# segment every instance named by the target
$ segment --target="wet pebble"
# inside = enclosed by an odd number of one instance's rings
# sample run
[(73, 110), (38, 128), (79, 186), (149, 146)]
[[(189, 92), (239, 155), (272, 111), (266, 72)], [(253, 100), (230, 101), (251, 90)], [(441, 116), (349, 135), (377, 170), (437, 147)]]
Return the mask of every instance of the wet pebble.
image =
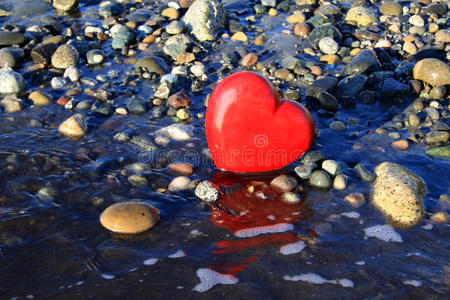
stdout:
[(340, 167), (338, 163), (336, 161), (332, 160), (324, 160), (322, 163), (322, 169), (332, 176), (334, 177), (335, 176), (340, 172)]
[(103, 211), (100, 217), (100, 223), (107, 229), (114, 232), (126, 234), (136, 234), (144, 232), (153, 227), (159, 219), (159, 211), (149, 204), (142, 202), (126, 202), (122, 203), (117, 203), (110, 206)]
[(193, 173), (193, 167), (191, 164), (185, 163), (170, 163), (167, 167), (169, 171), (175, 174), (186, 176), (191, 176)]
[(34, 106), (45, 106), (51, 104), (51, 98), (50, 96), (45, 94), (38, 91), (34, 91), (29, 95), (29, 99), (32, 101)]
[(363, 181), (367, 182), (371, 182), (376, 179), (376, 175), (368, 171), (362, 163), (358, 163), (354, 168), (354, 169), (358, 175)]
[(346, 188), (347, 184), (347, 178), (345, 175), (341, 174), (337, 174), (335, 178), (334, 179), (333, 184), (333, 188), (337, 190), (343, 190)]
[(365, 204), (366, 200), (363, 194), (358, 192), (357, 192), (347, 195), (344, 199), (344, 201), (348, 203), (353, 207), (358, 208)]
[(0, 70), (0, 94), (16, 94), (22, 91), (25, 87), (25, 82), (21, 74), (17, 73), (7, 67)]
[(65, 69), (71, 66), (76, 66), (78, 63), (79, 59), (79, 55), (77, 49), (73, 46), (68, 44), (64, 44), (64, 45), (59, 46), (53, 54), (51, 60), (52, 65), (56, 68)]
[(325, 37), (320, 40), (318, 45), (321, 51), (326, 54), (335, 54), (337, 53), (339, 49), (339, 45), (333, 38), (329, 37)]
[(191, 181), (188, 176), (180, 176), (175, 178), (169, 183), (168, 187), (168, 191), (173, 192), (178, 192), (182, 191), (187, 190)]
[(210, 41), (215, 39), (216, 32), (221, 28), (225, 26), (226, 17), (226, 13), (221, 1), (215, 0), (197, 0), (191, 5), (185, 14), (183, 18), (184, 23), (191, 28), (191, 33), (200, 41)]
[(276, 177), (272, 180), (270, 184), (271, 188), (279, 192), (287, 192), (291, 191), (296, 188), (298, 184), (296, 179), (294, 177), (287, 175), (281, 175)]
[(433, 58), (426, 58), (416, 63), (413, 70), (413, 75), (414, 79), (421, 80), (430, 84), (434, 86), (439, 86), (446, 85), (450, 84), (450, 69), (449, 65), (437, 59)]
[(316, 170), (312, 172), (310, 177), (309, 180), (309, 184), (314, 187), (321, 188), (330, 188), (332, 184), (329, 175), (325, 172), (321, 170)]
[(78, 113), (74, 115), (65, 120), (58, 128), (59, 132), (68, 137), (74, 140), (78, 140), (82, 138), (83, 138), (86, 133), (87, 129), (86, 121), (85, 117), (81, 114)]

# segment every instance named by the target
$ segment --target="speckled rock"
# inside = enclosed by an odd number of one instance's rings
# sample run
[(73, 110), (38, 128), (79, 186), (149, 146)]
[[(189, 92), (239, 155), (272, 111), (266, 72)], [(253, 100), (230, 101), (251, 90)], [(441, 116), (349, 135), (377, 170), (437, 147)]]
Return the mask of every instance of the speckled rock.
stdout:
[(215, 0), (197, 0), (190, 6), (183, 18), (184, 23), (190, 28), (193, 35), (200, 41), (209, 41), (214, 40), (217, 30), (225, 26), (226, 18), (225, 10), (222, 5), (221, 1)]
[(159, 211), (148, 203), (140, 202), (126, 202), (122, 203), (117, 203), (110, 206), (104, 210), (100, 217), (100, 223), (107, 229), (114, 232), (126, 234), (136, 234), (144, 232), (153, 227), (159, 219)]
[(435, 86), (447, 85), (450, 84), (450, 66), (447, 64), (437, 59), (433, 58), (426, 58), (416, 63), (413, 70), (413, 75), (414, 79), (421, 80)]
[(314, 187), (323, 188), (327, 188), (331, 187), (331, 181), (329, 175), (325, 172), (321, 170), (316, 170), (312, 172), (312, 173), (309, 180), (309, 184)]
[(59, 132), (68, 137), (74, 140), (78, 140), (82, 138), (83, 138), (86, 133), (87, 129), (86, 121), (85, 117), (81, 114), (78, 113), (74, 115), (65, 120), (58, 128)]
[(23, 78), (20, 74), (16, 72), (11, 70), (11, 69), (7, 67), (0, 70), (0, 94), (15, 94), (21, 92), (25, 87), (25, 83)]
[(389, 162), (384, 162), (376, 167), (375, 170), (377, 177), (373, 185), (372, 204), (380, 211), (395, 225), (399, 227), (406, 228), (412, 227), (420, 221), (424, 213), (424, 208), (422, 199), (423, 195), (427, 193), (427, 188), (424, 180), (409, 170), (397, 164)]
[(52, 57), (51, 62), (55, 68), (65, 69), (71, 66), (76, 66), (78, 63), (79, 59), (79, 55), (77, 50), (74, 46), (66, 44), (59, 46), (53, 54)]
[(211, 182), (206, 180), (201, 182), (197, 185), (197, 186), (195, 190), (195, 195), (203, 201), (208, 202), (214, 202), (218, 200), (219, 198), (219, 192), (218, 188)]
[(355, 22), (359, 26), (367, 26), (373, 23), (377, 23), (378, 21), (376, 14), (369, 9), (364, 7), (352, 7), (347, 13), (345, 19), (347, 21), (351, 21)]

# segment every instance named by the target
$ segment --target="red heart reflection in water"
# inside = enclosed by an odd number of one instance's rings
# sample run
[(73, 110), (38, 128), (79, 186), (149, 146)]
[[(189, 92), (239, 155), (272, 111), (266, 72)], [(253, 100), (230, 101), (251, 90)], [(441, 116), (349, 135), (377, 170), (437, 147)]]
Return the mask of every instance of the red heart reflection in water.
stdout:
[(211, 208), (211, 215), (209, 219), (216, 226), (229, 230), (237, 239), (217, 241), (216, 248), (213, 253), (217, 254), (214, 264), (210, 268), (218, 272), (234, 275), (247, 267), (252, 263), (258, 260), (258, 255), (253, 255), (236, 262), (228, 261), (227, 253), (244, 254), (245, 250), (277, 247), (299, 241), (300, 237), (292, 231), (296, 222), (309, 218), (312, 211), (304, 202), (293, 204), (284, 203), (281, 199), (281, 194), (270, 188), (270, 182), (277, 174), (270, 173), (254, 175), (238, 175), (234, 173), (217, 172), (213, 177), (213, 181), (222, 191), (220, 199)]

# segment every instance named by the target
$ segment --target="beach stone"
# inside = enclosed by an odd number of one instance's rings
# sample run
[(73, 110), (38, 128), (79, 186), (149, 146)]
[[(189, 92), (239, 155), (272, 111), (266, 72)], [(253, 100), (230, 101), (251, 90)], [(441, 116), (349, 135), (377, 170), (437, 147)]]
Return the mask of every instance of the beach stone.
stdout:
[(65, 11), (70, 11), (74, 10), (78, 8), (79, 2), (78, 0), (53, 0), (53, 7), (58, 10)]
[(328, 93), (330, 93), (335, 87), (338, 82), (338, 79), (333, 77), (325, 77), (323, 78), (315, 79), (311, 86), (309, 86), (306, 90), (306, 96), (308, 97), (312, 97), (318, 99), (319, 99), (320, 95), (320, 93), (324, 91)]
[(191, 29), (191, 33), (200, 41), (210, 41), (215, 39), (216, 32), (221, 28), (225, 27), (226, 18), (226, 14), (221, 1), (215, 0), (197, 0), (191, 5), (185, 14), (183, 18), (184, 23)]
[(56, 68), (65, 69), (71, 66), (76, 66), (78, 63), (79, 59), (79, 55), (77, 49), (73, 46), (68, 44), (64, 44), (60, 46), (59, 46), (53, 54), (51, 60), (52, 65)]
[(256, 54), (252, 53), (248, 53), (243, 57), (241, 62), (242, 66), (247, 67), (249, 67), (255, 65), (258, 61), (258, 56)]
[[(427, 14), (435, 14), (439, 16), (443, 16), (447, 11), (447, 9), (443, 3), (437, 2), (432, 2), (427, 5), (425, 10)], [(444, 3), (448, 1), (443, 1)], [(450, 6), (448, 6), (449, 7), (450, 9)]]
[(24, 43), (25, 41), (25, 37), (22, 33), (16, 32), (4, 31), (0, 31), (0, 46), (5, 46), (20, 45)]
[(193, 126), (189, 125), (177, 124), (173, 124), (166, 127), (164, 127), (155, 132), (155, 136), (164, 136), (168, 137), (173, 140), (182, 142), (191, 140), (193, 135), (193, 130), (194, 130)]
[(184, 29), (184, 24), (181, 22), (176, 20), (171, 22), (165, 27), (166, 32), (172, 35), (176, 35), (182, 33)]
[(166, 17), (172, 20), (175, 20), (179, 18), (179, 14), (178, 10), (172, 7), (169, 7), (165, 9), (161, 12), (161, 16)]
[(293, 30), (295, 35), (300, 37), (305, 38), (308, 36), (311, 31), (311, 29), (309, 25), (305, 23), (296, 23)]
[(197, 0), (179, 0), (179, 4), (181, 8), (188, 8)]
[(302, 164), (307, 165), (311, 165), (319, 161), (321, 161), (325, 159), (325, 157), (323, 153), (319, 151), (309, 151), (302, 157), (301, 162)]
[(42, 43), (33, 48), (31, 52), (31, 56), (34, 64), (43, 64), (47, 65), (50, 63), (52, 56), (56, 49), (56, 45), (53, 43)]
[(445, 144), (449, 139), (449, 132), (445, 131), (435, 130), (431, 130), (433, 131), (429, 131), (425, 136), (425, 142), (428, 144)]
[(326, 160), (322, 162), (322, 169), (332, 176), (334, 177), (335, 176), (340, 172), (340, 167), (338, 163), (334, 160)]
[(302, 13), (297, 13), (292, 15), (291, 15), (286, 18), (288, 19), (286, 19), (289, 24), (302, 23), (304, 23), (306, 19), (305, 15)]
[(188, 176), (180, 176), (175, 178), (169, 183), (168, 187), (168, 191), (173, 192), (178, 192), (182, 191), (187, 190), (191, 181)]
[(339, 49), (339, 45), (333, 38), (329, 37), (325, 37), (320, 40), (318, 45), (320, 50), (324, 53), (327, 54), (335, 54), (337, 53)]
[(347, 178), (345, 175), (341, 174), (337, 174), (335, 178), (334, 179), (333, 184), (333, 188), (337, 190), (343, 190), (346, 188), (347, 184)]
[(435, 223), (440, 224), (447, 224), (449, 221), (449, 216), (447, 212), (441, 211), (443, 212), (438, 212), (434, 214), (429, 219)]
[(321, 170), (316, 170), (312, 172), (311, 175), (309, 179), (309, 184), (314, 187), (321, 188), (330, 188), (332, 184), (329, 176), (327, 173)]
[(408, 22), (414, 26), (422, 27), (426, 24), (425, 23), (421, 16), (417, 15), (414, 15), (409, 18)]
[(347, 195), (344, 199), (344, 201), (348, 203), (353, 207), (358, 208), (365, 204), (366, 200), (363, 194), (358, 192), (357, 192)]
[(450, 29), (441, 29), (435, 33), (435, 42), (438, 43), (450, 43)]
[(442, 158), (450, 158), (450, 146), (446, 146), (442, 147), (437, 147), (429, 149), (425, 152), (427, 156), (428, 155), (433, 157)]
[(12, 113), (21, 111), (22, 107), (23, 107), (23, 103), (21, 100), (14, 97), (11, 97), (7, 96), (0, 101), (1, 106), (4, 108), (7, 113)]
[(300, 202), (301, 200), (301, 196), (299, 193), (291, 192), (286, 192), (282, 194), (281, 199), (284, 203), (291, 204), (296, 204)]
[(342, 121), (336, 120), (337, 121), (333, 121), (329, 124), (329, 128), (337, 132), (344, 132), (346, 129), (346, 125)]
[(82, 114), (78, 113), (66, 119), (60, 126), (59, 125), (58, 131), (64, 135), (72, 139), (73, 140), (79, 140), (83, 138), (87, 131), (86, 119)]
[(0, 94), (16, 94), (22, 91), (25, 87), (25, 82), (21, 74), (11, 70), (11, 69), (7, 67), (0, 70)]
[(296, 173), (300, 178), (300, 179), (305, 180), (309, 179), (313, 170), (316, 168), (316, 163), (311, 163), (309, 164), (299, 165), (294, 169)]
[(335, 27), (334, 26), (329, 24), (325, 24), (314, 28), (308, 36), (307, 39), (313, 44), (317, 46), (321, 39), (322, 39), (326, 37), (330, 37), (339, 44), (342, 42), (342, 35), (340, 31)]
[(106, 57), (106, 56), (105, 52), (99, 49), (92, 49), (94, 50), (89, 50), (86, 54), (86, 59), (88, 64), (91, 65), (97, 65), (102, 64)]
[(450, 84), (450, 66), (447, 64), (437, 59), (433, 58), (426, 58), (421, 60), (415, 64), (413, 71), (413, 77), (417, 80), (421, 80), (430, 84), (434, 86), (439, 86), (446, 85)]
[(375, 180), (376, 176), (376, 174), (374, 174), (368, 171), (362, 163), (358, 163), (354, 168), (354, 169), (358, 175), (363, 181), (367, 182), (371, 182)]
[(382, 4), (379, 9), (382, 14), (385, 15), (400, 16), (402, 13), (403, 12), (402, 7), (398, 2), (394, 1), (389, 1)]
[(132, 31), (125, 29), (120, 29), (113, 37), (111, 44), (112, 49), (121, 50), (128, 47), (135, 39), (135, 35)]
[(123, 14), (125, 10), (125, 8), (123, 4), (119, 2), (115, 1), (103, 1), (99, 6), (98, 10), (98, 14), (102, 17), (105, 18), (119, 16)]
[(208, 203), (217, 201), (219, 198), (219, 193), (218, 189), (212, 182), (205, 180), (198, 184), (195, 190), (195, 195), (203, 201)]
[(345, 21), (351, 21), (355, 22), (358, 26), (367, 26), (373, 23), (377, 23), (378, 19), (375, 13), (373, 13), (370, 9), (363, 7), (361, 7), (357, 6), (350, 9), (347, 13), (345, 17)]
[(446, 87), (444, 86), (436, 86), (431, 89), (430, 94), (431, 99), (438, 100), (442, 99), (445, 97), (446, 93)]
[(50, 96), (47, 95), (38, 91), (34, 91), (29, 95), (29, 99), (32, 101), (34, 106), (45, 106), (51, 104), (51, 100)]
[(287, 175), (281, 175), (276, 177), (272, 180), (270, 184), (271, 188), (279, 192), (287, 192), (291, 191), (296, 188), (298, 184), (296, 179), (294, 177)]
[(398, 81), (393, 78), (385, 78), (380, 82), (378, 84), (378, 91), (379, 91), (382, 98), (386, 99), (390, 99), (390, 97), (399, 97), (403, 95), (407, 94), (411, 91), (409, 85), (402, 83)]
[(332, 95), (331, 94), (324, 91), (321, 91), (319, 95), (319, 99), (318, 99), (323, 108), (333, 111), (337, 111), (338, 109), (339, 108), (337, 99)]
[(188, 95), (182, 91), (180, 91), (175, 94), (171, 95), (168, 99), (168, 104), (173, 107), (176, 108), (181, 108), (189, 106), (191, 103), (191, 101)]
[(409, 147), (409, 142), (406, 140), (400, 140), (393, 142), (391, 145), (394, 149), (399, 150), (407, 150)]
[(424, 208), (422, 198), (427, 192), (427, 188), (425, 182), (419, 176), (407, 169), (397, 164), (389, 162), (384, 162), (376, 167), (375, 170), (377, 177), (373, 184), (372, 203), (376, 208), (386, 216), (388, 220), (398, 227), (407, 228), (414, 226), (420, 221), (424, 213)]
[(155, 73), (159, 75), (163, 75), (168, 73), (169, 72), (169, 68), (165, 62), (164, 60), (159, 57), (155, 56), (145, 56), (137, 60), (135, 65), (136, 69), (141, 69), (144, 71), (151, 73)]
[(159, 211), (148, 203), (140, 202), (124, 202), (120, 203), (117, 203), (110, 206), (103, 211), (100, 217), (100, 224), (107, 229), (113, 232), (125, 234), (136, 234), (144, 232), (153, 227), (159, 219)]
[(275, 7), (276, 5), (276, 0), (261, 0), (261, 5), (269, 7)]
[(381, 64), (378, 59), (374, 51), (368, 49), (364, 49), (357, 54), (350, 62), (346, 67), (344, 72), (347, 74), (361, 74), (367, 71), (376, 71), (381, 69)]
[(167, 167), (170, 172), (180, 175), (187, 176), (191, 176), (193, 173), (194, 168), (193, 167), (191, 164), (185, 163), (170, 163)]
[(356, 97), (362, 91), (367, 80), (367, 76), (360, 74), (354, 74), (356, 75), (351, 75), (346, 77), (340, 81), (337, 85), (337, 87), (336, 94), (340, 97)]
[(178, 110), (177, 109), (176, 116), (177, 118), (181, 120), (186, 120), (190, 118), (190, 113), (187, 109), (183, 108), (182, 108)]
[(0, 67), (9, 67), (13, 68), (16, 64), (16, 57), (12, 51), (6, 48), (2, 48), (4, 49), (0, 49)]
[(244, 32), (239, 31), (235, 33), (231, 36), (231, 40), (234, 41), (240, 41), (246, 43), (248, 41), (248, 37), (247, 36)]
[(128, 182), (132, 184), (134, 186), (139, 187), (143, 187), (148, 186), (148, 180), (143, 176), (136, 174), (132, 174), (127, 178)]

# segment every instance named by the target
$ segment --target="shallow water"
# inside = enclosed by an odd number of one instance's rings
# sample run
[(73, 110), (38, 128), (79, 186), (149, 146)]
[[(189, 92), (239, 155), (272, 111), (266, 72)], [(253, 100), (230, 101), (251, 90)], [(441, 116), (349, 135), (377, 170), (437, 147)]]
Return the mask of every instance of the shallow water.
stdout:
[[(256, 197), (247, 197), (242, 189), (227, 195), (219, 208), (204, 205), (189, 191), (177, 193), (156, 193), (157, 188), (166, 188), (172, 177), (165, 167), (170, 161), (187, 161), (197, 167), (192, 179), (205, 179), (232, 186), (253, 181), (269, 182), (277, 174), (267, 173), (245, 178), (219, 172), (202, 150), (207, 147), (203, 119), (194, 118), (189, 124), (194, 126), (194, 139), (187, 143), (173, 141), (166, 147), (150, 153), (130, 143), (114, 143), (113, 136), (118, 132), (132, 130), (135, 135), (150, 139), (155, 131), (174, 122), (170, 117), (152, 118), (151, 114), (102, 117), (87, 112), (89, 132), (81, 141), (75, 142), (59, 135), (57, 127), (73, 113), (54, 104), (46, 107), (26, 107), (20, 113), (8, 114), (2, 111), (0, 115), (0, 252), (0, 295), (3, 299), (32, 297), (93, 298), (226, 297), (230, 299), (251, 298), (349, 298), (353, 299), (420, 298), (435, 299), (444, 298), (450, 287), (449, 240), (448, 225), (433, 225), (428, 218), (435, 211), (440, 195), (449, 193), (450, 162), (430, 158), (424, 155), (426, 146), (412, 143), (407, 151), (396, 151), (391, 148), (392, 139), (376, 135), (372, 131), (393, 117), (388, 115), (389, 106), (359, 104), (354, 108), (342, 109), (333, 117), (323, 116), (312, 110), (319, 133), (311, 149), (323, 152), (327, 158), (343, 162), (349, 168), (342, 170), (348, 177), (349, 186), (343, 191), (324, 191), (312, 189), (305, 184), (301, 203), (296, 205), (284, 204), (275, 196), (266, 201)], [(429, 191), (424, 198), (426, 217), (413, 229), (383, 233), (381, 237), (392, 236), (388, 242), (373, 236), (375, 231), (386, 227), (367, 228), (386, 224), (385, 218), (368, 203), (357, 209), (344, 202), (344, 197), (353, 192), (361, 192), (369, 199), (370, 185), (360, 180), (351, 168), (361, 161), (369, 171), (383, 161), (395, 162), (412, 170), (425, 180)], [(161, 211), (161, 220), (148, 232), (133, 237), (109, 233), (99, 224), (99, 215), (110, 203), (137, 200), (152, 204)], [(117, 92), (116, 104), (126, 103), (131, 94), (142, 100), (150, 97), (152, 82), (140, 81), (139, 87), (121, 86), (125, 73), (134, 68), (131, 64), (115, 64), (111, 58), (103, 68), (90, 69), (81, 65), (83, 77), (94, 78), (115, 69), (119, 76), (111, 81)], [(280, 34), (280, 19), (274, 22), (273, 34), (264, 47), (262, 59), (282, 58), (296, 41)], [(204, 100), (214, 87), (220, 75), (216, 72), (220, 67), (218, 54), (207, 64), (209, 81), (199, 94), (189, 93), (193, 103), (191, 114), (205, 111)], [(141, 173), (149, 180), (149, 187), (135, 187), (128, 183), (123, 171), (126, 166), (137, 161), (150, 165)], [(81, 15), (64, 19), (67, 23), (88, 21), (102, 24), (91, 15), (97, 8), (95, 1), (81, 1)], [(344, 121), (354, 117), (359, 122), (340, 133), (329, 129), (329, 123), (336, 119)], [(19, 9), (16, 16), (0, 19), (1, 24), (26, 24), (19, 16), (30, 14)], [(49, 186), (56, 190), (56, 196), (48, 202), (37, 194), (43, 186)], [(27, 1), (40, 9), (44, 16), (53, 14), (41, 0)], [(28, 90), (36, 89), (42, 82), (36, 82), (26, 76)], [(58, 98), (65, 91), (56, 91), (47, 85), (43, 90)], [(240, 47), (234, 41), (220, 46), (225, 50)], [(272, 40), (285, 45), (282, 49), (273, 48)], [(102, 46), (110, 55), (111, 49), (108, 42)], [(41, 126), (34, 126), (29, 120), (37, 120)], [(89, 99), (87, 95), (80, 95), (78, 100)], [(412, 99), (406, 99), (400, 110)], [(289, 166), (291, 172), (298, 161)], [(27, 66), (18, 69), (23, 73)]]

